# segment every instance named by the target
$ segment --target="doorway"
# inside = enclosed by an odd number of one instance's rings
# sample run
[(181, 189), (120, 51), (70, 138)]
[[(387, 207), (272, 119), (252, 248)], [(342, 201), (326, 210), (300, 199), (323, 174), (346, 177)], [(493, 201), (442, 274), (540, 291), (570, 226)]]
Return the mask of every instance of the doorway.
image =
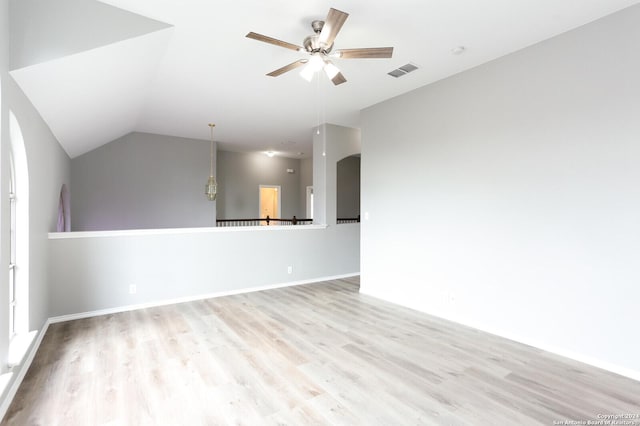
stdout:
[[(268, 216), (271, 218), (279, 218), (281, 202), (281, 187), (278, 185), (259, 185), (259, 218), (263, 219)], [(261, 222), (260, 225), (267, 225), (267, 222)], [(269, 224), (276, 224), (276, 222), (272, 222)]]
[(311, 186), (307, 186), (306, 189), (306, 218), (311, 219), (313, 219), (313, 187)]

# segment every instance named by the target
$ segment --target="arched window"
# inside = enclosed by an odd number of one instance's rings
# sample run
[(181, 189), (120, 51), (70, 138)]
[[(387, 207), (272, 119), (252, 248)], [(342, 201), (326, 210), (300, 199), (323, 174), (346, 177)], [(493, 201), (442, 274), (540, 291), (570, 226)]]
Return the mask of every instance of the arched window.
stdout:
[(29, 186), (26, 153), (22, 131), (14, 114), (10, 111), (9, 116), (10, 150), (9, 154), (10, 172), (9, 190), (10, 204), (10, 229), (8, 234), (10, 239), (10, 262), (9, 269), (10, 303), (10, 335), (12, 340), (22, 335), (26, 335), (29, 330), (28, 316), (29, 302), (29, 259), (28, 252), (29, 230)]
[(15, 309), (17, 304), (16, 299), (16, 205), (15, 182), (15, 170), (12, 152), (10, 150), (9, 155), (9, 166), (10, 170), (9, 185), (9, 200), (10, 204), (9, 217), (9, 237), (10, 241), (9, 248), (9, 301), (10, 305), (9, 316), (9, 334), (12, 338), (16, 333), (15, 321), (16, 317)]

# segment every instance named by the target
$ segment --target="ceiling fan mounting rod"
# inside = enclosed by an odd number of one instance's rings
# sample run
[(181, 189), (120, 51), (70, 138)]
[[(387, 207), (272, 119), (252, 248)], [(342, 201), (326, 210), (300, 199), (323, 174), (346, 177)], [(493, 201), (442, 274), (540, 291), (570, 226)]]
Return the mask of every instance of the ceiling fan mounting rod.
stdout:
[(326, 21), (318, 20), (314, 20), (313, 22), (312, 20), (311, 26), (313, 30), (316, 34), (320, 34), (324, 26), (325, 22)]

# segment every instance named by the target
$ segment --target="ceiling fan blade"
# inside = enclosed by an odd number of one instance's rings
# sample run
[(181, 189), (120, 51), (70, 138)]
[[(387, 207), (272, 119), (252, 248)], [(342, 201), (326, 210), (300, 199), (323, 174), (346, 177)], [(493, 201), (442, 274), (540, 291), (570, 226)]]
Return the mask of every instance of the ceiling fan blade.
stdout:
[(295, 62), (289, 64), (283, 67), (266, 74), (268, 76), (276, 77), (287, 72), (302, 66), (308, 62), (308, 60), (306, 59), (302, 59)]
[(296, 45), (267, 36), (253, 32), (249, 32), (245, 37), (249, 38), (271, 44), (293, 50), (298, 51), (303, 51), (304, 49), (300, 46)]
[(346, 82), (347, 81), (345, 77), (344, 77), (342, 73), (338, 72), (331, 80), (333, 83), (336, 86)]
[(325, 59), (324, 60), (324, 64), (323, 68), (325, 73), (329, 79), (333, 80), (333, 78), (337, 76), (340, 72), (339, 68), (337, 68), (333, 62), (329, 60)]
[(331, 8), (325, 20), (324, 25), (319, 37), (319, 42), (328, 46), (332, 45), (338, 33), (349, 15), (346, 13), (333, 8)]
[(372, 58), (391, 58), (393, 53), (393, 47), (380, 47), (376, 48), (367, 48), (345, 49), (341, 49), (335, 52), (336, 56), (340, 58), (347, 59)]

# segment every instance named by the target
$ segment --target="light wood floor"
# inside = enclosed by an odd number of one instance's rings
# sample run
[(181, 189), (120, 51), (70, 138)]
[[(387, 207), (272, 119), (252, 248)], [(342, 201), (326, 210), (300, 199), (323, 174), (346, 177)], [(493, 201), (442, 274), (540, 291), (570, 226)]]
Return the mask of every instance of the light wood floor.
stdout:
[(596, 420), (598, 414), (640, 414), (640, 383), (500, 338), (358, 294), (358, 278), (218, 298), (61, 323), (50, 326), (33, 363), (1, 425), (212, 425), (225, 424), (440, 425), (552, 425), (554, 421), (577, 420)]

